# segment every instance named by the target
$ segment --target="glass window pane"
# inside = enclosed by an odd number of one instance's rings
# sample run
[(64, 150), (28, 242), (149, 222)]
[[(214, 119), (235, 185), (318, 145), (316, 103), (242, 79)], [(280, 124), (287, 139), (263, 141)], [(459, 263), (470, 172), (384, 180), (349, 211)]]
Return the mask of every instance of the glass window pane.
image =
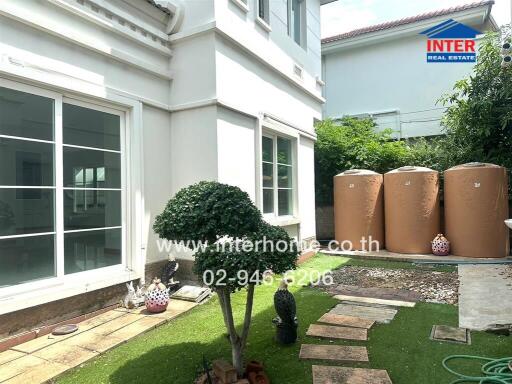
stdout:
[(5, 286), (13, 285), (39, 279), (55, 276), (54, 235), (45, 235), (43, 236), (38, 236), (0, 240), (0, 287)]
[(287, 139), (279, 138), (277, 138), (277, 162), (281, 164), (286, 164), (291, 165), (292, 163), (291, 145), (291, 141)]
[(54, 186), (53, 175), (53, 144), (32, 142), (21, 140), (2, 138), (0, 136), (0, 185), (9, 186)]
[(54, 232), (54, 190), (48, 189), (26, 189), (2, 188), (0, 191), (0, 236), (7, 236), (33, 233)]
[(72, 230), (111, 227), (121, 225), (121, 191), (83, 190), (64, 190), (64, 218), (65, 230)]
[(68, 104), (63, 104), (63, 140), (65, 144), (69, 144), (90, 147), (113, 150), (120, 150), (120, 117), (116, 115)]
[(268, 187), (272, 188), (273, 186), (273, 164), (265, 163), (263, 163), (263, 187)]
[(82, 149), (70, 147), (64, 147), (63, 155), (64, 157), (64, 187), (89, 188), (121, 188), (121, 155), (116, 153)]
[(292, 188), (292, 177), (293, 169), (291, 166), (283, 165), (278, 165), (278, 187), (283, 188)]
[(269, 162), (273, 162), (273, 141), (270, 137), (263, 136), (262, 139), (262, 160), (265, 161)]
[(273, 189), (263, 189), (263, 213), (273, 213), (274, 211), (274, 200), (273, 195), (274, 197)]
[(292, 215), (293, 211), (292, 202), (292, 190), (287, 190), (282, 189), (278, 190), (278, 214), (279, 216), (288, 215)]
[(0, 134), (38, 139), (43, 140), (53, 141), (54, 103), (53, 99), (26, 93), (6, 88), (0, 87)]
[(111, 229), (107, 230), (103, 230), (73, 233), (65, 234), (65, 274), (69, 274), (120, 264), (122, 260), (121, 255), (121, 246), (122, 242), (121, 229)]

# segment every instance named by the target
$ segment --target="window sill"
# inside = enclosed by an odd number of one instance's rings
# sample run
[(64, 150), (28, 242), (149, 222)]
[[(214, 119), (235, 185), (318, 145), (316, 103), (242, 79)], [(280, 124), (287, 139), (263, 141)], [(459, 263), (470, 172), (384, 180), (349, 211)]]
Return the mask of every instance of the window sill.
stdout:
[(301, 220), (299, 218), (292, 216), (286, 216), (282, 217), (266, 217), (265, 219), (269, 224), (281, 227), (295, 225), (300, 224)]
[(246, 13), (250, 12), (249, 11), (249, 8), (247, 4), (244, 1), (240, 0), (231, 0), (232, 4), (233, 3), (243, 11)]
[(272, 29), (269, 23), (268, 23), (263, 19), (259, 17), (256, 17), (256, 24), (257, 24), (263, 29), (267, 32), (271, 32), (272, 30)]

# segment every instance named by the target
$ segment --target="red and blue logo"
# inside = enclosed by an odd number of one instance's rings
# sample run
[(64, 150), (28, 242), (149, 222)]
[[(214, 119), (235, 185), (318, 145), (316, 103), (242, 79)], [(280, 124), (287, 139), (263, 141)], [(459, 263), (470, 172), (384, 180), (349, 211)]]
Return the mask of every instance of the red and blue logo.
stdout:
[(482, 33), (477, 30), (451, 19), (445, 21), (420, 33), (428, 37), (427, 44), (427, 62), (432, 63), (467, 63), (476, 61), (476, 44), (475, 37)]

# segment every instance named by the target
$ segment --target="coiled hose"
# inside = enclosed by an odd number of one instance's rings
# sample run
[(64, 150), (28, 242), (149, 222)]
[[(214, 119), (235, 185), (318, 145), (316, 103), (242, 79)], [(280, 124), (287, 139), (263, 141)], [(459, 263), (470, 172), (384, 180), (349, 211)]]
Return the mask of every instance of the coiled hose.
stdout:
[[(512, 384), (512, 357), (503, 358), (499, 359), (495, 359), (477, 356), (463, 355), (453, 355), (445, 358), (442, 363), (443, 367), (449, 372), (458, 377), (458, 378), (450, 384), (465, 383), (496, 384)], [(469, 376), (458, 372), (448, 367), (448, 362), (455, 359), (468, 360), (477, 360), (482, 362), (481, 372), (483, 376)]]

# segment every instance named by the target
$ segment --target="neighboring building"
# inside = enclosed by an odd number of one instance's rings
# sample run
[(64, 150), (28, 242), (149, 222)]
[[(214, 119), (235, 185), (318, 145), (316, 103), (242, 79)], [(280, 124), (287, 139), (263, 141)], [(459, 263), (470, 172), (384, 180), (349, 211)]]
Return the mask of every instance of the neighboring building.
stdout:
[[(290, 234), (303, 241), (315, 238), (315, 212), (313, 151), (315, 139), (314, 120), (321, 118), (322, 102), (320, 23), (320, 0), (204, 0), (200, 1), (160, 0), (1, 0), (0, 13), (0, 338), (56, 320), (61, 320), (117, 302), (126, 282), (158, 275), (167, 255), (157, 247), (157, 237), (151, 228), (155, 217), (179, 189), (202, 180), (214, 180), (242, 187), (248, 193), (270, 222), (284, 227)], [(190, 269), (191, 256), (179, 254), (182, 272)]]
[(427, 63), (427, 37), (420, 33), (450, 19), (462, 23), (479, 31), (496, 30), (497, 26), (491, 16), (492, 1), (484, 1), (433, 12), (360, 29), (322, 39), (323, 77), (326, 85), (324, 95), (326, 102), (323, 113), (324, 117), (338, 118), (347, 115), (373, 117), (380, 128), (392, 128), (395, 132), (395, 136), (401, 138), (434, 135), (441, 134), (440, 120), (445, 108), (437, 102), (442, 95), (452, 90), (455, 82), (470, 74), (474, 63)]

